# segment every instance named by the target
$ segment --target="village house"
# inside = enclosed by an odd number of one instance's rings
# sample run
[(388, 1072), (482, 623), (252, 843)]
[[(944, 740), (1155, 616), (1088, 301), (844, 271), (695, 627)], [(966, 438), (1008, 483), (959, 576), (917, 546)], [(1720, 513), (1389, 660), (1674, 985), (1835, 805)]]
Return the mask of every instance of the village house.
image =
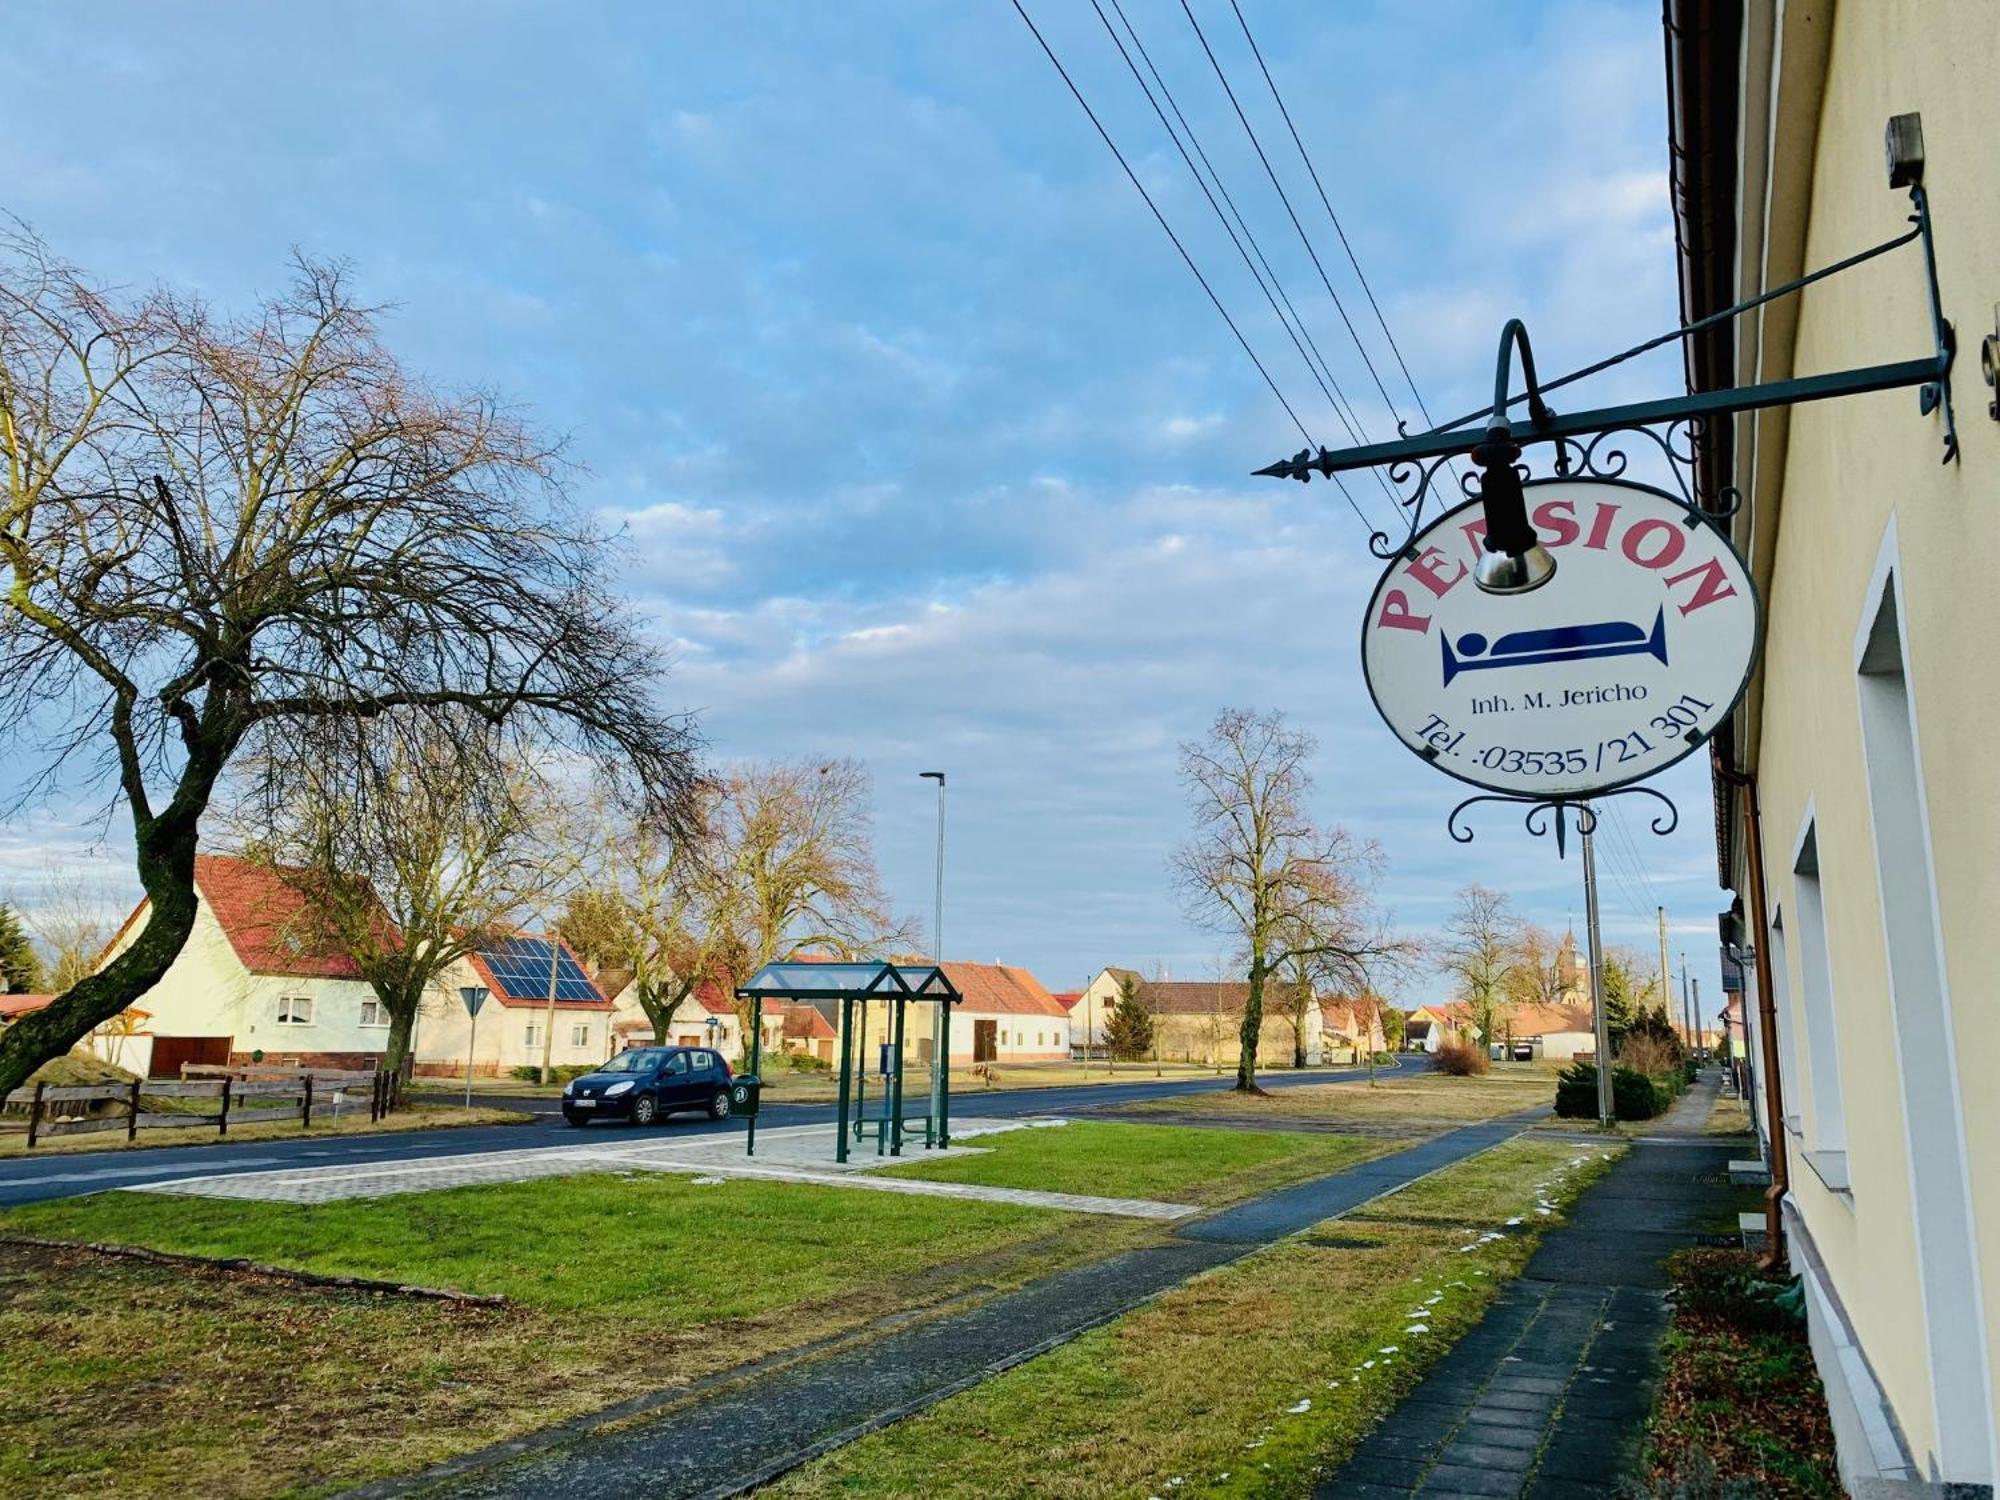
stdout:
[(1106, 1024), (1125, 987), (1135, 987), (1143, 982), (1143, 977), (1135, 970), (1114, 966), (1108, 966), (1099, 970), (1082, 991), (1078, 1002), (1071, 1010), (1072, 1021), (1071, 1034), (1073, 1047), (1079, 1049), (1086, 1047), (1093, 1049), (1093, 1055), (1101, 1056), (1105, 1041)]
[[(1235, 1066), (1241, 1054), (1241, 1029), (1250, 989), (1246, 981), (1197, 981), (1141, 980), (1136, 1001), (1152, 1018), (1160, 1059), (1216, 1066)], [(1272, 1067), (1289, 1066), (1302, 1046), (1306, 1065), (1317, 1065), (1323, 1058), (1322, 1030), (1325, 1018), (1316, 997), (1294, 1025), (1289, 987), (1267, 980), (1258, 1049), (1259, 1064)]]
[[(1367, 1055), (1385, 1050), (1386, 1044), (1381, 1018), (1383, 1002), (1377, 998), (1361, 1004), (1342, 996), (1321, 997), (1319, 1004), (1321, 1019), (1320, 1033), (1322, 1060), (1329, 1062), (1345, 1060), (1360, 1063)], [(1344, 1050), (1349, 1055), (1344, 1059), (1336, 1055)]]
[[(566, 943), (540, 933), (522, 932), (485, 940), (438, 978), (424, 1002), (413, 1043), (414, 1071), (428, 1076), (462, 1074), (469, 1065), (473, 1074), (506, 1077), (519, 1068), (539, 1067), (544, 1057), (544, 1031), (550, 1024), (550, 987), (555, 986), (553, 1035), (547, 1049), (551, 1066), (560, 1068), (599, 1063), (619, 1049), (611, 1031), (615, 1008)], [(468, 1016), (460, 995), (464, 987), (485, 987), (489, 996), (475, 1019)]]
[[(720, 986), (709, 983), (697, 986), (677, 1007), (664, 1039), (667, 1044), (686, 1046), (712, 1046), (733, 1062), (742, 1056), (743, 1027), (731, 998)], [(631, 1046), (655, 1044), (655, 1026), (640, 1004), (630, 970), (605, 969), (594, 976), (614, 1007), (610, 1031), (614, 1040), (613, 1053)], [(769, 1015), (766, 1019), (767, 1047), (769, 1043)]]
[[(334, 946), (281, 872), (244, 858), (210, 854), (195, 859), (196, 918), (188, 940), (166, 973), (136, 1004), (147, 1014), (143, 1029), (126, 1028), (119, 1046), (120, 1066), (155, 1077), (178, 1077), (183, 1064), (225, 1065), (253, 1062), (366, 1070), (380, 1066), (390, 1026), (387, 1012), (348, 954)], [(99, 969), (130, 946), (149, 918), (150, 902), (142, 899), (98, 959)]]

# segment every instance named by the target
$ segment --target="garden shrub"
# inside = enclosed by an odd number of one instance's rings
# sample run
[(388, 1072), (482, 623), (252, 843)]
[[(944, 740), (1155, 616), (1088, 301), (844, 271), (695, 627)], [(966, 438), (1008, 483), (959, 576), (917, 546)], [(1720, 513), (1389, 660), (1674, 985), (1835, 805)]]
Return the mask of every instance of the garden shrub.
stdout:
[(1655, 1077), (1681, 1077), (1684, 1069), (1684, 1052), (1677, 1039), (1662, 1039), (1657, 1034), (1634, 1027), (1626, 1036), (1616, 1055), (1617, 1065)]
[(1472, 1041), (1454, 1037), (1442, 1042), (1435, 1055), (1438, 1070), (1452, 1076), (1474, 1076), (1487, 1074), (1490, 1070), (1490, 1057), (1487, 1049)]
[[(557, 1083), (564, 1083), (594, 1071), (600, 1064), (559, 1065), (553, 1066), (550, 1071), (552, 1080)], [(536, 1065), (516, 1065), (510, 1071), (510, 1076), (514, 1079), (530, 1083), (539, 1082), (540, 1070)]]
[[(1626, 1122), (1655, 1118), (1671, 1104), (1675, 1092), (1669, 1087), (1662, 1088), (1650, 1075), (1622, 1066), (1613, 1069), (1613, 1106), (1615, 1119)], [(1597, 1070), (1594, 1064), (1577, 1061), (1558, 1074), (1556, 1112), (1559, 1117), (1593, 1119), (1597, 1116)]]

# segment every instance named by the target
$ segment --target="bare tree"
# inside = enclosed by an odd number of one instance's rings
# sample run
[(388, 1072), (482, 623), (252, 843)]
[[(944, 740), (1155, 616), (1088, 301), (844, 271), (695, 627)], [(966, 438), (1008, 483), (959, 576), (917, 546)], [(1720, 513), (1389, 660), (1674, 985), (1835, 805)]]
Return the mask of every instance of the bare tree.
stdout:
[(739, 944), (736, 903), (739, 892), (729, 878), (720, 790), (711, 786), (702, 793), (698, 817), (677, 837), (642, 822), (605, 840), (594, 861), (598, 882), (572, 898), (561, 924), (566, 940), (599, 958), (631, 967), (634, 993), (660, 1044), (665, 1042), (679, 1009), (703, 983), (730, 984), (726, 963)]
[(1563, 1003), (1572, 986), (1564, 945), (1548, 931), (1532, 923), (1524, 922), (1519, 925), (1513, 959), (1503, 984), (1510, 1002), (1537, 1005), (1557, 1005)]
[(349, 955), (389, 1016), (385, 1065), (400, 1070), (408, 1059), (416, 1022), (438, 979), (480, 945), (519, 928), (525, 915), (546, 902), (565, 870), (565, 798), (537, 766), (535, 747), (471, 714), (441, 709), (436, 716), (399, 709), (374, 717), (311, 720), (281, 748), (270, 742), (243, 765), (249, 788), (224, 806), (222, 823), (241, 838), (246, 851), (301, 895), (302, 939)]
[(1472, 1013), (1480, 1046), (1489, 1046), (1508, 999), (1508, 982), (1519, 952), (1519, 932), (1504, 894), (1473, 883), (1457, 891), (1457, 907), (1446, 923), (1445, 934), (1437, 946), (1438, 965), (1455, 979)]
[(112, 937), (117, 925), (115, 895), (84, 877), (72, 867), (49, 871), (31, 889), (31, 896), (18, 904), (20, 915), (39, 946), (52, 990), (60, 994), (88, 974)]
[(196, 918), (193, 867), (203, 817), (226, 766), (247, 741), (293, 737), (308, 723), (449, 710), (494, 724), (538, 720), (545, 735), (623, 775), (659, 817), (676, 817), (694, 776), (691, 729), (652, 701), (664, 665), (625, 607), (607, 593), (607, 540), (565, 501), (559, 453), (487, 396), (429, 391), (398, 366), (338, 266), (299, 261), (290, 287), (235, 323), (172, 291), (113, 297), (19, 230), (0, 238), (0, 635), (0, 729), (43, 755), (27, 796), (46, 788), (56, 766), (97, 769), (131, 819), (137, 875), (151, 906), (145, 928), (118, 956), (0, 1035), (0, 1095), (147, 992), (180, 952)]
[(1205, 739), (1180, 746), (1180, 770), (1196, 825), (1195, 835), (1175, 856), (1174, 865), (1189, 917), (1237, 939), (1247, 959), (1248, 995), (1241, 1020), (1236, 1089), (1259, 1093), (1255, 1073), (1267, 978), (1300, 958), (1329, 970), (1363, 972), (1386, 953), (1388, 939), (1369, 909), (1369, 895), (1380, 867), (1380, 850), (1339, 828), (1318, 826), (1304, 808), (1312, 782), (1307, 763), (1317, 747), (1311, 735), (1289, 728), (1282, 712), (1221, 711)]
[[(744, 980), (764, 964), (810, 952), (845, 958), (890, 955), (917, 947), (916, 924), (894, 918), (875, 861), (870, 810), (871, 782), (860, 763), (843, 759), (771, 763), (743, 768), (726, 780), (719, 819), (732, 918), (723, 963), (730, 974)], [(740, 999), (735, 1004), (748, 1047), (750, 1005)]]

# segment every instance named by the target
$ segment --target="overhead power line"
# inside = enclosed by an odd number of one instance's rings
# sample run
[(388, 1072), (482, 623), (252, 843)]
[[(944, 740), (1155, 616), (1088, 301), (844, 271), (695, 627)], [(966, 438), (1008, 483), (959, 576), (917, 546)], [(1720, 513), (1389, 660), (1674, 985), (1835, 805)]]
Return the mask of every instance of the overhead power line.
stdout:
[[(1317, 367), (1313, 358), (1319, 351), (1234, 202), (1135, 31), (1119, 0), (1110, 0), (1115, 11), (1180, 126), (1177, 131), (1097, 0), (1091, 0), (1094, 10), (1204, 196), (1311, 375), (1352, 441), (1362, 441), (1352, 415), (1352, 409), (1322, 356)], [(1339, 488), (1350, 507), (1365, 526), (1375, 529), (1343, 482)], [(1189, 153), (1190, 144), (1215, 182), (1213, 191)], [(1394, 496), (1376, 470), (1377, 481), (1394, 504)], [(1227, 215), (1216, 199), (1217, 191), (1229, 208)], [(1188, 144), (1182, 144), (1181, 131), (1187, 134)]]
[(1110, 151), (1220, 315), (1273, 394), (1309, 445), (1318, 446), (1266, 368), (1124, 156), (1050, 45), (1019, 0), (1010, 1)]
[(1188, 1), (1180, 0), (1181, 6), (1286, 212), (1300, 238), (1376, 389), (1396, 422), (1401, 425), (1400, 415), (1328, 274), (1246, 114)]
[(1435, 422), (1429, 412), (1337, 215), (1332, 208), (1325, 189), (1237, 1), (1229, 0), (1235, 15), (1316, 190), (1318, 196), (1357, 278), (1409, 389), (1427, 423)]

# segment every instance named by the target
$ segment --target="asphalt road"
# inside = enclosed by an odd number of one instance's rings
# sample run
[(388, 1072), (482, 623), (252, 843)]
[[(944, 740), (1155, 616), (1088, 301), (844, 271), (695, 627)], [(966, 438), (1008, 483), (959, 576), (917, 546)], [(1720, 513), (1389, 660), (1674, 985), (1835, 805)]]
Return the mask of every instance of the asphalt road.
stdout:
[[(556, 1099), (537, 1098), (481, 1102), (517, 1104), (533, 1116), (532, 1124), (467, 1127), (383, 1134), (99, 1152), (72, 1152), (0, 1160), (0, 1207), (200, 1174), (421, 1159), (489, 1151), (575, 1146), (600, 1131), (609, 1134), (632, 1127), (608, 1122), (581, 1132), (562, 1123)], [(1210, 1079), (1151, 1080), (1045, 1088), (959, 1092), (952, 1099), (955, 1116), (1062, 1115), (1133, 1101), (1209, 1092), (1231, 1086), (1229, 1077)], [(832, 1122), (836, 1109), (830, 1104), (769, 1104), (758, 1117), (765, 1128)], [(1269, 1088), (1366, 1080), (1366, 1069), (1261, 1073), (1259, 1082)], [(743, 1120), (714, 1121), (682, 1115), (657, 1129), (682, 1134), (741, 1133)]]

